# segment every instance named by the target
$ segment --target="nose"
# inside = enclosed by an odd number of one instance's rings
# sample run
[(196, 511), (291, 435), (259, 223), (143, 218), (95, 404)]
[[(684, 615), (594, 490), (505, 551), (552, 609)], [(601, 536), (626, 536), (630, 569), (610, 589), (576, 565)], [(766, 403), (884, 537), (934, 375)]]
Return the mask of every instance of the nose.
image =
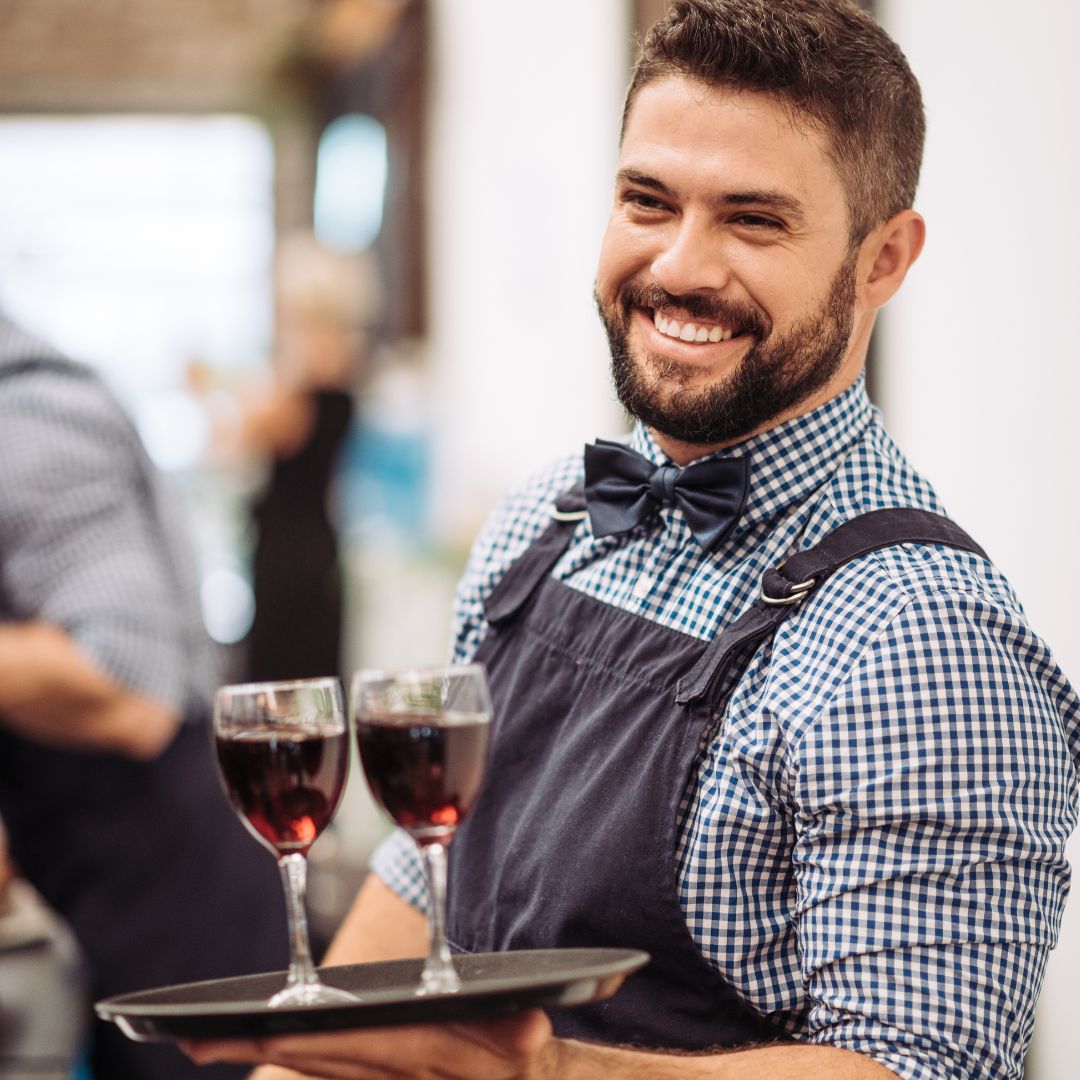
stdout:
[(720, 291), (730, 282), (731, 272), (721, 239), (711, 225), (692, 216), (685, 216), (666, 235), (663, 247), (654, 257), (651, 268), (655, 281), (669, 293), (679, 296), (706, 291)]

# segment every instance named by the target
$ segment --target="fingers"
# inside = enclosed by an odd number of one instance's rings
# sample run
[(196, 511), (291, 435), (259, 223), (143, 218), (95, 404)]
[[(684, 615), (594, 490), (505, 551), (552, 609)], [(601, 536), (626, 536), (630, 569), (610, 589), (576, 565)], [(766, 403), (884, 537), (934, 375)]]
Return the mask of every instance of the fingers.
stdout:
[[(199, 1065), (212, 1063), (262, 1065), (256, 1076), (303, 1078), (318, 1078), (322, 1080), (388, 1080), (406, 1075), (397, 1070), (381, 1066), (369, 1066), (361, 1060), (347, 1055), (341, 1058), (327, 1055), (323, 1048), (308, 1041), (299, 1049), (292, 1046), (292, 1037), (265, 1040), (221, 1040), (195, 1043), (181, 1042), (180, 1049)], [(304, 1037), (310, 1041), (317, 1037)]]
[(348, 1080), (391, 1080), (401, 1077), (459, 1080), (512, 1080), (528, 1076), (552, 1038), (551, 1023), (542, 1011), (536, 1010), (520, 1015), (464, 1025), (421, 1025), (285, 1036), (251, 1040), (227, 1040), (182, 1044), (182, 1050), (198, 1063), (218, 1062), (279, 1065), (312, 1076)]
[(552, 1026), (547, 1014), (538, 1008), (527, 1012), (508, 1017), (492, 1019), (484, 1022), (463, 1026), (461, 1030), (474, 1033), (474, 1037), (489, 1040), (510, 1053), (526, 1057), (532, 1057), (539, 1053), (552, 1036)]

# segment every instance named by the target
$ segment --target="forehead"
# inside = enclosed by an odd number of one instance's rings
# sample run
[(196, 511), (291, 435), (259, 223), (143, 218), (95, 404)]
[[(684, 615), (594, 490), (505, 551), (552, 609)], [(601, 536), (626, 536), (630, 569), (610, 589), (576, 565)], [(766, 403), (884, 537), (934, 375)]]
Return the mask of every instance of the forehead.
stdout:
[(845, 207), (845, 193), (838, 174), (828, 154), (825, 134), (773, 95), (714, 86), (689, 77), (674, 75), (650, 81), (639, 89), (629, 109), (621, 146), (620, 168), (643, 172), (680, 188), (704, 187), (719, 195), (729, 188), (783, 190), (820, 211)]

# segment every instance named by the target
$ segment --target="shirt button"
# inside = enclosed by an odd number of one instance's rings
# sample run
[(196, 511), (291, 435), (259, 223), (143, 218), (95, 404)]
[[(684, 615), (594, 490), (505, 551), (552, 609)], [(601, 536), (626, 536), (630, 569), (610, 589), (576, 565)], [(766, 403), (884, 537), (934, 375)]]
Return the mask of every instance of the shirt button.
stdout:
[(633, 596), (638, 599), (645, 599), (650, 593), (654, 587), (655, 583), (654, 579), (648, 575), (643, 574), (639, 577), (632, 590)]

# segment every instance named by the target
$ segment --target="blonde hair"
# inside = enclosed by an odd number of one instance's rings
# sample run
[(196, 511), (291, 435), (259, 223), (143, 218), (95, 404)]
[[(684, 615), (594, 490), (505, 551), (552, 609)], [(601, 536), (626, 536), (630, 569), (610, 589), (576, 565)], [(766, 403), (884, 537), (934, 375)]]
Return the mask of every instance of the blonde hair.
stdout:
[(287, 234), (279, 241), (275, 257), (275, 276), (277, 301), (281, 310), (310, 317), (346, 332), (367, 330), (374, 323), (381, 307), (381, 289), (378, 271), (373, 255), (368, 251), (351, 254), (335, 251), (324, 246), (308, 231)]

